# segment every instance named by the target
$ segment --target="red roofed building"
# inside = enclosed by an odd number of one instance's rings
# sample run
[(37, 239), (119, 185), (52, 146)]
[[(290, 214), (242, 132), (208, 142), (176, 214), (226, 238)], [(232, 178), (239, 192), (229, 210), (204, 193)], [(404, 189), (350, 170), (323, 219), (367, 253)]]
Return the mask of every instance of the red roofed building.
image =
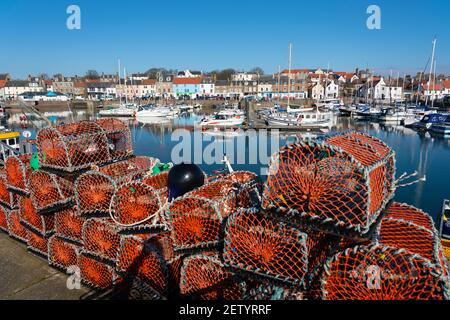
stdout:
[(433, 98), (434, 99), (438, 99), (442, 97), (443, 95), (443, 86), (442, 86), (439, 84), (432, 84), (426, 83), (423, 87), (424, 91), (424, 95), (427, 97)]
[(450, 80), (444, 80), (443, 83), (443, 94), (446, 95), (450, 95)]
[(202, 82), (202, 78), (200, 77), (190, 78), (178, 77), (173, 80), (172, 87), (174, 88), (172, 89), (173, 93), (176, 97), (183, 97), (185, 96), (191, 98), (196, 98), (200, 93), (200, 86)]

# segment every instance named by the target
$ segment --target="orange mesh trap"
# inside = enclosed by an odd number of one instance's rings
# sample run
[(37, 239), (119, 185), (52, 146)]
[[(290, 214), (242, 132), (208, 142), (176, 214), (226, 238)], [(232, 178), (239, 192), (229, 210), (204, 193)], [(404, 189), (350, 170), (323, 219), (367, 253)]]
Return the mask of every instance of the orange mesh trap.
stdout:
[(46, 236), (54, 232), (55, 228), (55, 219), (54, 215), (42, 215), (38, 214), (31, 198), (25, 197), (21, 197), (19, 205), (20, 209), (20, 213), (21, 221), (26, 227), (45, 236)]
[(163, 203), (167, 202), (168, 198), (168, 171), (154, 175), (148, 176), (142, 179), (142, 183), (153, 188), (158, 194), (160, 198), (162, 203)]
[(229, 218), (226, 226), (223, 256), (226, 265), (238, 271), (248, 273), (271, 280), (280, 281), (293, 285), (304, 285), (304, 278), (308, 270), (308, 258), (307, 235), (295, 229), (286, 226), (252, 210), (240, 210)]
[(1, 206), (0, 207), (0, 230), (5, 231), (3, 232), (9, 233), (8, 226), (8, 214), (9, 210)]
[(110, 206), (112, 197), (119, 185), (133, 181), (141, 176), (159, 161), (149, 157), (133, 157), (133, 158), (104, 166), (97, 171), (90, 171), (83, 174), (76, 180), (75, 189), (76, 199), (79, 210), (82, 215), (98, 213), (108, 213)]
[(92, 165), (99, 165), (122, 159), (131, 155), (132, 151), (131, 135), (128, 127), (118, 119), (103, 119), (96, 122), (84, 121), (66, 124), (47, 128), (40, 130), (37, 136), (37, 143), (42, 168), (47, 168), (69, 172), (73, 172), (88, 168)]
[(11, 193), (8, 189), (8, 183), (6, 174), (5, 169), (0, 169), (0, 206), (3, 206), (8, 209), (12, 210), (17, 208), (18, 206), (18, 200), (17, 202), (18, 195)]
[(216, 257), (201, 255), (193, 255), (185, 259), (181, 272), (180, 289), (180, 293), (184, 296), (192, 299), (213, 300), (241, 300), (244, 296), (246, 287), (245, 283), (236, 279), (234, 274), (226, 270), (222, 263)]
[(289, 218), (295, 218), (298, 222), (303, 223), (323, 231), (332, 233), (342, 236), (358, 238), (367, 238), (385, 206), (393, 196), (394, 192), (395, 160), (393, 151), (379, 140), (360, 133), (350, 133), (329, 138), (320, 143), (310, 142), (302, 142), (284, 147), (272, 159), (266, 188), (264, 194), (264, 207), (277, 208), (280, 215)]
[(30, 229), (27, 233), (27, 249), (42, 256), (47, 257), (48, 251), (48, 241), (49, 237), (48, 236), (44, 236), (38, 233), (31, 230)]
[(65, 270), (70, 267), (77, 264), (77, 258), (79, 254), (81, 247), (65, 240), (57, 236), (52, 236), (48, 242), (48, 260), (49, 264), (55, 267)]
[(82, 231), (83, 225), (86, 219), (78, 214), (76, 208), (69, 208), (55, 214), (55, 230), (58, 236), (64, 239), (72, 241), (79, 243), (82, 243)]
[(82, 231), (83, 239), (83, 243), (85, 251), (92, 255), (111, 262), (115, 262), (116, 260), (120, 242), (120, 236), (118, 232), (119, 230), (116, 224), (109, 219), (92, 218), (85, 221)]
[(71, 187), (69, 182), (63, 178), (59, 178), (55, 175), (44, 171), (39, 170), (31, 172), (28, 182), (31, 197), (38, 213), (48, 213), (56, 210), (60, 210), (65, 207), (71, 205), (72, 199), (70, 192)]
[(98, 260), (86, 253), (82, 251), (77, 258), (77, 265), (80, 269), (80, 271), (82, 282), (88, 286), (99, 289), (108, 289), (112, 287), (120, 280), (115, 273), (114, 268), (107, 264)]
[(380, 244), (406, 250), (413, 254), (417, 254), (429, 260), (446, 276), (448, 276), (447, 264), (444, 257), (442, 247), (438, 235), (431, 217), (422, 211), (409, 205), (394, 203), (386, 209), (386, 215), (382, 220), (375, 233), (375, 238)]
[(352, 249), (348, 249), (336, 255), (327, 262), (322, 283), (322, 289), (323, 299), (330, 300), (440, 300), (448, 298), (448, 290), (445, 279), (428, 260), (404, 250), (381, 245), (373, 245), (371, 246), (358, 246)]
[(28, 195), (29, 193), (27, 181), (30, 174), (31, 170), (29, 163), (31, 158), (31, 154), (22, 154), (24, 155), (17, 156), (13, 155), (8, 157), (5, 162), (5, 168), (7, 180), (7, 186), (9, 191), (23, 195)]
[(111, 202), (111, 211), (114, 215), (116, 220), (122, 225), (121, 228), (123, 232), (134, 233), (141, 233), (146, 232), (153, 233), (157, 233), (165, 230), (164, 217), (162, 210), (162, 205), (161, 200), (157, 191), (151, 187), (137, 181), (121, 185), (116, 191)]
[(166, 263), (156, 248), (149, 243), (144, 243), (143, 239), (139, 237), (131, 235), (127, 235), (122, 238), (116, 266), (119, 271), (132, 276), (137, 276), (145, 283), (163, 296), (166, 296), (168, 292), (169, 277), (167, 265)]
[(9, 234), (11, 237), (23, 242), (27, 243), (28, 239), (28, 231), (21, 222), (20, 214), (19, 210), (14, 210), (10, 211), (7, 217)]

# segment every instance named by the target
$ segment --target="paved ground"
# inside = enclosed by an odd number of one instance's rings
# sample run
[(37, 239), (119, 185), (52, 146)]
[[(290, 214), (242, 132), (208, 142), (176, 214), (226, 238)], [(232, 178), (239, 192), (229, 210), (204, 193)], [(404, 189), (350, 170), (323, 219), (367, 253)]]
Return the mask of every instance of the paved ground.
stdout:
[(79, 290), (70, 290), (66, 288), (67, 275), (49, 266), (46, 260), (27, 251), (26, 246), (12, 239), (7, 235), (0, 231), (0, 300), (72, 300), (79, 299), (90, 291), (83, 287)]

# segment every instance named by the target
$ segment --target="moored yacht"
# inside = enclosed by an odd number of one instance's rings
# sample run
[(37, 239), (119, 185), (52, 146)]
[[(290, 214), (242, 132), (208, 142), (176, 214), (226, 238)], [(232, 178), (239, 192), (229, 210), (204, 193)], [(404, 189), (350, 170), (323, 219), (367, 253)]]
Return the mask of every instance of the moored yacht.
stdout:
[(138, 106), (134, 104), (124, 104), (117, 108), (113, 108), (103, 109), (99, 111), (99, 115), (102, 116), (107, 116), (112, 117), (110, 116), (125, 117), (133, 117), (138, 109)]

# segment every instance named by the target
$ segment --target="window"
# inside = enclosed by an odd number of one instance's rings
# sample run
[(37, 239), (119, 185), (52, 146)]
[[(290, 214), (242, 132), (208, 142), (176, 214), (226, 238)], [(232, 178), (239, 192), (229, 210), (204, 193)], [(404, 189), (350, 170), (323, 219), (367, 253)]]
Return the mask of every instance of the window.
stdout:
[(9, 146), (14, 145), (16, 144), (16, 140), (14, 139), (9, 139), (8, 141), (8, 145), (11, 145)]

